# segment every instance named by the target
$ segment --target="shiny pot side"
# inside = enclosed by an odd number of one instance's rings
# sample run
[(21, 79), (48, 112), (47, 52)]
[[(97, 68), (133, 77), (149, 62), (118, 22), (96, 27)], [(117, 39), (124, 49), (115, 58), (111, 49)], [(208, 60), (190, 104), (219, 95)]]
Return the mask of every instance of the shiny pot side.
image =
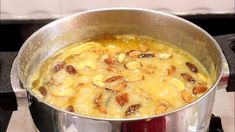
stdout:
[(68, 131), (77, 132), (121, 132), (119, 131), (133, 132), (137, 130), (140, 132), (151, 132), (155, 131), (160, 132), (204, 132), (208, 130), (211, 113), (214, 99), (215, 92), (215, 88), (213, 91), (204, 98), (195, 104), (187, 108), (177, 112), (160, 117), (152, 118), (154, 119), (135, 121), (111, 121), (93, 120), (76, 116), (71, 115), (64, 112), (53, 109), (41, 102), (38, 102), (36, 98), (33, 97), (33, 102), (29, 108), (34, 121), (38, 129), (43, 132), (70, 132)]
[(215, 89), (206, 97), (196, 104), (191, 106), (191, 107), (175, 113), (160, 117), (154, 118), (150, 120), (128, 121), (123, 122), (121, 121), (102, 121), (92, 120), (75, 116), (59, 111), (48, 106), (39, 101), (32, 96), (28, 95), (28, 100), (22, 99), (27, 93), (25, 89), (20, 88), (20, 81), (17, 76), (16, 69), (16, 65), (17, 57), (13, 64), (11, 72), (11, 81), (14, 90), (17, 94), (17, 102), (19, 106), (30, 106), (29, 108), (32, 116), (37, 128), (41, 131), (45, 132), (49, 131), (60, 132), (68, 131), (81, 132), (87, 131), (98, 132), (120, 132), (118, 131), (127, 132), (131, 132), (138, 131), (142, 132), (145, 131), (150, 132), (155, 131), (159, 132), (184, 131), (191, 132), (195, 131), (202, 132), (207, 131), (213, 103), (214, 95), (216, 90)]
[[(39, 130), (44, 131), (65, 131), (68, 129), (73, 129), (77, 131), (120, 131), (122, 126), (124, 127), (138, 120), (147, 120), (150, 122), (155, 119), (164, 118), (164, 127), (163, 131), (205, 131), (208, 127), (209, 118), (211, 114), (216, 86), (221, 76), (223, 60), (223, 55), (215, 40), (207, 33), (203, 30), (189, 22), (180, 18), (170, 15), (154, 11), (138, 9), (121, 8), (123, 9), (112, 9), (96, 10), (79, 13), (65, 18), (60, 19), (47, 25), (40, 29), (27, 39), (20, 51), (18, 55), (17, 68), (18, 75), (22, 83), (24, 88), (26, 88), (32, 97), (32, 103), (30, 106), (30, 110), (35, 123)], [(150, 116), (145, 118), (125, 119), (104, 119), (84, 116), (77, 114), (72, 114), (54, 107), (44, 101), (33, 94), (31, 90), (27, 85), (27, 81), (35, 67), (39, 66), (43, 60), (44, 60), (56, 50), (67, 45), (78, 41), (82, 41), (99, 36), (104, 35), (105, 34), (132, 34), (150, 36), (160, 40), (172, 43), (190, 53), (200, 61), (207, 69), (211, 78), (215, 83), (209, 91), (199, 99), (188, 105), (171, 112), (166, 113), (162, 115)]]

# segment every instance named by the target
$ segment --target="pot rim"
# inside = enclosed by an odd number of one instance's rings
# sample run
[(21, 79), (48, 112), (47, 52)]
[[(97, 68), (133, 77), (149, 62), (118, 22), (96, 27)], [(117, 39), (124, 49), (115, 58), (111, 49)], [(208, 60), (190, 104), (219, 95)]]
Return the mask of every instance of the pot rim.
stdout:
[(183, 22), (193, 27), (198, 30), (199, 30), (213, 42), (216, 47), (217, 51), (218, 50), (221, 61), (222, 64), (223, 62), (223, 53), (221, 49), (215, 39), (208, 33), (205, 30), (189, 21), (182, 18), (174, 15), (172, 14), (162, 12), (149, 9), (136, 8), (122, 7), (116, 7), (114, 8), (108, 8), (94, 9), (80, 12), (64, 17), (58, 19), (47, 24), (39, 29), (30, 36), (23, 44), (17, 56), (17, 74), (24, 88), (29, 92), (31, 96), (35, 97), (38, 101), (45, 104), (50, 107), (66, 114), (69, 114), (70, 116), (74, 116), (74, 118), (78, 117), (95, 120), (106, 121), (128, 121), (145, 120), (164, 116), (176, 113), (176, 112), (181, 111), (192, 106), (193, 105), (197, 103), (204, 98), (214, 90), (219, 82), (220, 79), (222, 75), (222, 70), (223, 66), (221, 63), (221, 66), (219, 70), (219, 75), (218, 75), (216, 80), (209, 90), (203, 95), (191, 103), (171, 111), (156, 115), (151, 115), (142, 117), (134, 118), (99, 118), (91, 116), (83, 115), (82, 115), (78, 113), (69, 112), (65, 110), (56, 107), (51, 104), (48, 103), (33, 93), (31, 89), (27, 86), (26, 82), (23, 78), (22, 74), (20, 74), (20, 63), (19, 59), (23, 53), (23, 50), (30, 41), (33, 38), (42, 31), (58, 23), (69, 20), (77, 16), (85, 14), (94, 12), (109, 11), (139, 11), (166, 16)]

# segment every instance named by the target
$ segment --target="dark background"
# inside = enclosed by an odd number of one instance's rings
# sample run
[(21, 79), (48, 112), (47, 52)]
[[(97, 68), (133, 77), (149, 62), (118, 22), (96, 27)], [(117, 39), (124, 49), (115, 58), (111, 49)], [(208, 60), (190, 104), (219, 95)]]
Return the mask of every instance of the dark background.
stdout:
[[(25, 40), (34, 32), (41, 27), (52, 21), (53, 21), (53, 19), (49, 19), (47, 20), (1, 20), (0, 27), (0, 34), (1, 38), (0, 51), (18, 51)], [(192, 22), (201, 27), (208, 32), (213, 36), (218, 35), (228, 34), (235, 33), (235, 14), (222, 14), (220, 15), (196, 15), (180, 16)]]

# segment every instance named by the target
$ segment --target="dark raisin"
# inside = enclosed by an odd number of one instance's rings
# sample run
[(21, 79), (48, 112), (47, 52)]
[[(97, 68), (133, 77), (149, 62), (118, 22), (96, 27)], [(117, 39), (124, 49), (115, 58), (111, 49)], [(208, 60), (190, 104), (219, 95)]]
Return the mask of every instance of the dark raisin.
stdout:
[(197, 81), (188, 73), (181, 73), (181, 76), (186, 80), (191, 83), (195, 83)]
[(185, 63), (190, 70), (192, 72), (197, 73), (198, 71), (197, 67), (193, 64), (189, 62), (187, 62)]
[(57, 64), (53, 67), (53, 71), (56, 72), (57, 72), (63, 69), (65, 65), (65, 62), (61, 62)]
[(134, 104), (134, 105), (129, 106), (125, 113), (126, 116), (128, 116), (132, 114), (136, 113), (136, 112), (140, 107), (142, 105), (138, 104)]
[(68, 106), (66, 110), (70, 112), (74, 112), (74, 107), (70, 105), (71, 106)]
[(146, 54), (141, 54), (137, 57), (140, 58), (151, 58), (156, 56), (154, 54), (144, 53)]
[(128, 103), (129, 99), (128, 98), (128, 94), (126, 93), (122, 93), (124, 94), (121, 94), (117, 96), (115, 97), (117, 98), (115, 98), (118, 104), (122, 107), (127, 103)]
[(42, 86), (43, 87), (39, 87), (39, 89), (40, 93), (44, 96), (46, 96), (47, 92), (47, 89), (46, 88)]
[(71, 74), (76, 74), (77, 72), (75, 68), (71, 65), (67, 65), (66, 67), (66, 71)]

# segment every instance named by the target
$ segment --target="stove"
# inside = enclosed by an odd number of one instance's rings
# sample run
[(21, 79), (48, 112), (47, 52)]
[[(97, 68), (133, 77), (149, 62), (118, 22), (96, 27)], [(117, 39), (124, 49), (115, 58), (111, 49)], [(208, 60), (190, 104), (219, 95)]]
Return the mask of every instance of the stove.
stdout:
[[(17, 132), (23, 132), (26, 130), (32, 132), (37, 131), (37, 130), (32, 120), (32, 118), (27, 107), (17, 107), (17, 104), (15, 100), (15, 95), (11, 87), (10, 80), (10, 71), (13, 61), (16, 56), (20, 46), (19, 42), (22, 44), (25, 39), (34, 31), (39, 27), (51, 21), (51, 20), (38, 21), (35, 28), (35, 23), (29, 26), (28, 30), (23, 30), (24, 31), (19, 33), (13, 32), (13, 38), (21, 36), (18, 43), (15, 39), (9, 39), (9, 42), (15, 42), (19, 45), (15, 45), (5, 44), (1, 45), (0, 56), (0, 100), (0, 132), (4, 131), (11, 132), (15, 132), (17, 129)], [(234, 76), (230, 76), (233, 78), (233, 82), (231, 81), (227, 89), (221, 89), (216, 92), (215, 101), (213, 109), (213, 115), (211, 115), (210, 128), (210, 132), (235, 132), (234, 123), (234, 102), (235, 92), (230, 92), (235, 90)], [(214, 37), (220, 45), (224, 51), (223, 51), (226, 56), (228, 56), (227, 60), (235, 66), (234, 56), (235, 48), (235, 34), (219, 35), (219, 33), (214, 33)], [(189, 16), (185, 17), (192, 21), (200, 23), (202, 21), (206, 21), (201, 17), (196, 17)], [(224, 31), (220, 33), (234, 33), (234, 29), (230, 27), (229, 32)], [(230, 72), (235, 76), (235, 70), (234, 66)], [(8, 42), (5, 37), (2, 42)], [(208, 26), (198, 25), (203, 27), (208, 28)], [(17, 30), (22, 30), (24, 26), (19, 29)], [(26, 22), (25, 25), (30, 24)], [(234, 21), (234, 16), (232, 20)], [(8, 34), (8, 30), (6, 34)]]

